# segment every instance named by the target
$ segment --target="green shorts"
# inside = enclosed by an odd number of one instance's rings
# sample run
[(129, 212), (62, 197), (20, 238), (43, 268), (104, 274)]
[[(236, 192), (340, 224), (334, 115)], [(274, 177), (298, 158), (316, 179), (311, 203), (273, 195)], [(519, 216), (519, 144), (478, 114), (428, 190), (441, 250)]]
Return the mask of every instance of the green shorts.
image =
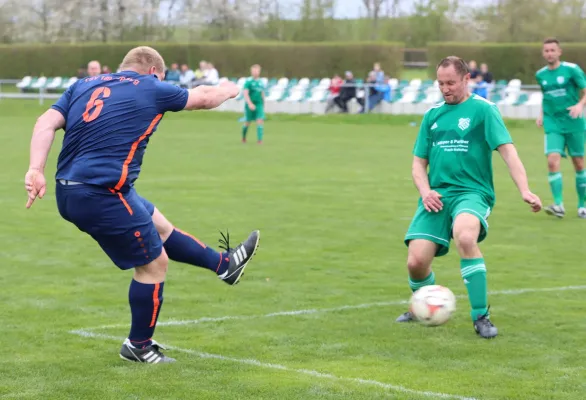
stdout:
[(246, 122), (250, 122), (258, 120), (264, 120), (265, 118), (264, 109), (264, 105), (262, 104), (255, 104), (255, 110), (250, 110), (248, 104), (245, 104), (245, 118)]
[(569, 133), (551, 132), (545, 134), (544, 145), (545, 154), (548, 155), (554, 153), (560, 154), (564, 157), (566, 157), (566, 151), (572, 157), (583, 157), (585, 152), (585, 134), (583, 130)]
[(404, 240), (407, 247), (412, 239), (426, 239), (439, 245), (436, 257), (442, 256), (448, 254), (451, 239), (453, 235), (452, 229), (456, 216), (463, 213), (468, 213), (477, 216), (481, 224), (481, 226), (478, 242), (482, 242), (486, 238), (488, 229), (488, 224), (487, 220), (492, 210), (482, 195), (474, 193), (468, 193), (450, 197), (442, 197), (443, 209), (439, 212), (428, 212), (424, 207), (421, 199), (419, 200), (418, 207), (409, 227)]

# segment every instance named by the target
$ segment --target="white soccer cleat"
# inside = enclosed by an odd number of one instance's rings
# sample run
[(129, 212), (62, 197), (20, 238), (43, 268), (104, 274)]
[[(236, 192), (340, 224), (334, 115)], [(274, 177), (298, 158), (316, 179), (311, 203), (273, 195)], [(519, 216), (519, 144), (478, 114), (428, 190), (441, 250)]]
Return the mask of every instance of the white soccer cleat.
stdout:
[(582, 207), (578, 209), (578, 217), (584, 219), (586, 219), (586, 207)]

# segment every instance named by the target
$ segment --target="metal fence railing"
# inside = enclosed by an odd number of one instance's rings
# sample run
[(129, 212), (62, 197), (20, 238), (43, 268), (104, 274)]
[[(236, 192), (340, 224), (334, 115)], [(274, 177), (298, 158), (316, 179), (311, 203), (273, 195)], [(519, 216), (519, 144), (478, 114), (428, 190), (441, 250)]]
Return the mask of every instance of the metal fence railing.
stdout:
[(0, 100), (5, 99), (31, 99), (38, 100), (40, 105), (44, 104), (46, 100), (54, 100), (60, 97), (61, 93), (49, 92), (44, 89), (45, 88), (40, 88), (34, 91), (22, 91), (16, 86), (22, 80), (4, 79), (0, 79)]
[[(54, 101), (60, 97), (62, 91), (49, 91), (45, 88), (41, 88), (21, 90), (17, 85), (22, 80), (10, 79), (0, 79), (0, 100), (5, 99), (30, 99), (37, 100), (40, 105)], [(426, 104), (433, 103), (434, 96), (441, 102), (441, 94), (438, 88), (430, 85), (420, 87), (407, 85), (398, 88), (392, 85), (390, 91), (391, 102), (418, 103), (422, 102)], [(326, 103), (332, 104), (334, 96), (328, 95), (330, 89), (322, 86), (309, 88), (282, 87), (283, 95), (278, 102), (322, 102), (327, 98)], [(384, 101), (388, 94), (372, 91), (372, 87), (376, 90), (379, 85), (366, 82), (361, 84), (353, 85), (357, 93), (347, 100), (355, 99), (361, 106), (366, 114), (372, 110), (371, 104), (374, 100), (377, 104)], [(495, 87), (494, 83), (486, 86), (488, 100), (498, 99), (502, 100), (511, 90), (521, 94), (529, 95), (540, 90), (539, 85), (519, 85), (516, 89), (506, 86)], [(297, 90), (312, 92), (291, 97), (291, 101), (286, 98)], [(397, 99), (398, 96), (409, 96), (402, 101)]]

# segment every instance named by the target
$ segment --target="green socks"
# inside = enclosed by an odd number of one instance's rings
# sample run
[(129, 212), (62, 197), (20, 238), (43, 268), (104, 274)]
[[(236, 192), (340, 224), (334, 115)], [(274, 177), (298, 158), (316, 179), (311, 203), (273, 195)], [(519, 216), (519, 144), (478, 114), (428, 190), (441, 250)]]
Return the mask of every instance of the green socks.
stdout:
[[(563, 205), (563, 186), (562, 175), (559, 171), (555, 173), (549, 173), (548, 178), (551, 190), (553, 195), (555, 205)], [(576, 190), (578, 198), (578, 208), (585, 207), (586, 199), (586, 170), (581, 170), (583, 171), (576, 172), (576, 176), (575, 180)]]
[[(477, 258), (473, 259), (461, 259), (461, 274), (467, 288), (471, 309), (471, 317), (474, 322), (478, 317), (486, 314), (488, 310), (488, 299), (487, 286), (486, 269), (483, 258)], [(409, 285), (412, 291), (414, 292), (423, 287), (435, 284), (435, 276), (433, 271), (425, 279), (419, 280), (409, 277)]]
[(461, 275), (466, 286), (471, 307), (471, 317), (474, 322), (478, 317), (487, 313), (488, 299), (487, 286), (486, 269), (483, 257), (473, 259), (461, 259)]
[(263, 140), (264, 130), (264, 125), (257, 125), (257, 137), (258, 141), (262, 141)]
[(563, 205), (563, 184), (562, 175), (560, 172), (552, 173), (550, 172), (548, 175), (548, 179), (553, 196), (555, 205)]
[(583, 171), (576, 172), (576, 189), (578, 196), (578, 208), (580, 208), (585, 207), (586, 197), (586, 170), (581, 170)]
[[(257, 125), (257, 139), (259, 142), (263, 140), (264, 132), (264, 126), (262, 125)], [(245, 140), (247, 135), (248, 129), (249, 127), (245, 125), (243, 125), (242, 128), (242, 139)]]
[(434, 285), (435, 283), (435, 276), (433, 270), (425, 279), (421, 280), (411, 279), (413, 278), (409, 277), (409, 285), (412, 291), (414, 292), (421, 288), (425, 286)]

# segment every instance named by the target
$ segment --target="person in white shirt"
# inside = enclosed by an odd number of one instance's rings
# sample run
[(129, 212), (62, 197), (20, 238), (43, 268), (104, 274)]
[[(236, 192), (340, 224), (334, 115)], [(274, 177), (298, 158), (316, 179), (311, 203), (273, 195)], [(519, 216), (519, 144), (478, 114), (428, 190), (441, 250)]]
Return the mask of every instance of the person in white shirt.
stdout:
[(207, 70), (206, 78), (205, 79), (205, 83), (208, 85), (215, 85), (219, 84), (219, 74), (217, 70), (212, 63), (208, 63)]
[(193, 81), (195, 77), (194, 71), (188, 68), (187, 64), (183, 64), (181, 67), (181, 72), (179, 80), (179, 83), (180, 87), (189, 88), (193, 87)]

